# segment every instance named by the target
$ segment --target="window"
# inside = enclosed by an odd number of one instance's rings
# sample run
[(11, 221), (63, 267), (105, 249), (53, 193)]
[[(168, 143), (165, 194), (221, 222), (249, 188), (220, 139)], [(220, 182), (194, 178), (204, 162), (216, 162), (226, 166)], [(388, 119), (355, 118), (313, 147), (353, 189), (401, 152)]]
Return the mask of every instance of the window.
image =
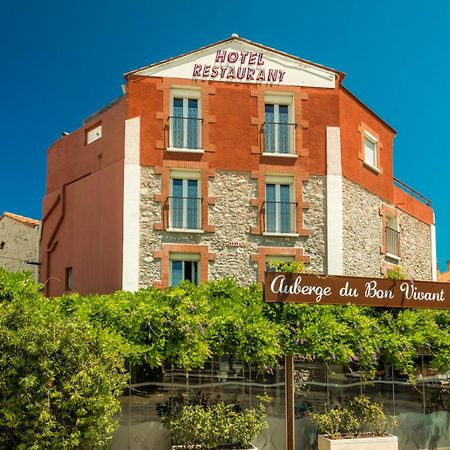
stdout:
[(102, 124), (98, 124), (93, 127), (87, 130), (86, 131), (86, 145), (88, 145), (102, 137)]
[(294, 142), (295, 124), (291, 123), (292, 97), (279, 95), (266, 95), (264, 108), (264, 153), (269, 153), (285, 155), (294, 154)]
[(398, 221), (396, 216), (387, 216), (386, 218), (385, 237), (386, 253), (395, 256), (400, 256), (400, 234), (398, 225)]
[(178, 286), (182, 281), (186, 280), (195, 284), (199, 284), (199, 267), (200, 255), (187, 253), (185, 254), (179, 253), (170, 253), (170, 265), (169, 286)]
[(293, 191), (293, 179), (289, 177), (266, 177), (265, 215), (265, 232), (272, 233), (295, 233), (295, 213), (296, 203), (292, 201)]
[(198, 177), (197, 173), (191, 172), (173, 171), (171, 175), (170, 186), (169, 209), (170, 212), (169, 227), (173, 229), (184, 229), (195, 230), (201, 228), (201, 220), (200, 216), (201, 206), (200, 190)]
[(65, 270), (65, 290), (67, 291), (71, 291), (73, 288), (72, 269), (72, 267), (67, 267)]
[(373, 136), (367, 132), (364, 132), (364, 162), (368, 165), (374, 168), (378, 168), (377, 153), (377, 139)]
[(171, 93), (170, 139), (170, 148), (177, 149), (187, 149), (194, 150), (201, 149), (201, 124), (202, 120), (200, 117), (200, 90), (178, 89), (174, 89)]

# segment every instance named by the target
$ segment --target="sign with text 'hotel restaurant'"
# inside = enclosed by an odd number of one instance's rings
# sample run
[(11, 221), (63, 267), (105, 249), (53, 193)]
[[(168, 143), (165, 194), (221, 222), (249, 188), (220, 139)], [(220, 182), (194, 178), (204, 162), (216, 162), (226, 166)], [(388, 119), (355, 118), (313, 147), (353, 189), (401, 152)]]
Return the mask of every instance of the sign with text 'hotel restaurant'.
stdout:
[(271, 85), (287, 85), (326, 88), (335, 88), (337, 74), (329, 69), (309, 63), (298, 58), (259, 46), (254, 45), (236, 40), (216, 45), (156, 64), (134, 72), (136, 75), (161, 77), (182, 78), (191, 80), (214, 81)]
[(444, 283), (408, 280), (398, 280), (354, 277), (336, 276), (321, 276), (306, 274), (297, 274), (273, 272), (265, 272), (264, 296), (265, 302), (279, 302), (325, 304), (345, 304), (349, 303), (362, 306), (402, 308), (450, 309), (450, 283)]

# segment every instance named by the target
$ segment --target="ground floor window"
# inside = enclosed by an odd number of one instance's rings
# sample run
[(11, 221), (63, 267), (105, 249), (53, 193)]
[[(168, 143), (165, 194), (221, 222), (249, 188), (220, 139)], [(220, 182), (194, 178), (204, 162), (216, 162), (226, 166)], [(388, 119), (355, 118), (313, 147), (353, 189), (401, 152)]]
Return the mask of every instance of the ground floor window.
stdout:
[(72, 274), (73, 272), (72, 267), (66, 267), (65, 272), (65, 290), (67, 291), (71, 291), (73, 288), (73, 279)]
[(200, 254), (184, 254), (170, 253), (170, 271), (169, 282), (170, 286), (178, 286), (181, 282), (186, 280), (191, 282), (195, 284), (199, 284), (199, 266)]

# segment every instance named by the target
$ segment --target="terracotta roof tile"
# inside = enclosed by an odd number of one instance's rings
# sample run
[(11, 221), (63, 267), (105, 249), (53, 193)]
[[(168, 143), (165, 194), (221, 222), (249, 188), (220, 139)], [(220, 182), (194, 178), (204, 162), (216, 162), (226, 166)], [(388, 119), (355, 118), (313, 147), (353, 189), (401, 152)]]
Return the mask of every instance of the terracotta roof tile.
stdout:
[(2, 216), (1, 215), (0, 220), (5, 216), (26, 224), (29, 225), (36, 226), (40, 225), (41, 222), (38, 220), (19, 215), (12, 213), (8, 212), (4, 212)]

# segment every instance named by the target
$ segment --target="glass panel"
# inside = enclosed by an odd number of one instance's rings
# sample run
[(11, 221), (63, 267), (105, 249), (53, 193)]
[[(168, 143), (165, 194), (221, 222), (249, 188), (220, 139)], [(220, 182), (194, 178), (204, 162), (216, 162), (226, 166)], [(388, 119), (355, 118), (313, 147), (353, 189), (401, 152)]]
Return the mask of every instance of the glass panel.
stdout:
[(194, 99), (188, 99), (188, 109), (187, 128), (187, 148), (195, 149), (199, 148), (198, 141), (198, 131), (199, 127), (198, 114), (198, 100)]
[(276, 232), (276, 202), (275, 204), (276, 196), (276, 184), (266, 184), (266, 209), (265, 213), (266, 219), (266, 232)]
[(279, 153), (286, 154), (290, 152), (289, 145), (289, 128), (288, 105), (279, 105), (279, 122), (278, 126), (279, 128), (278, 145), (278, 149)]
[(109, 448), (113, 450), (170, 450), (170, 435), (161, 422), (161, 418), (158, 412), (168, 407), (177, 405), (183, 398), (192, 400), (209, 398), (212, 402), (219, 396), (218, 401), (238, 402), (241, 408), (256, 407), (260, 401), (256, 396), (266, 393), (272, 398), (267, 407), (267, 420), (269, 427), (263, 430), (252, 442), (259, 450), (278, 450), (286, 448), (286, 440), (285, 436), (286, 422), (285, 418), (284, 367), (280, 366), (270, 370), (270, 373), (263, 374), (255, 367), (250, 367), (242, 362), (231, 358), (221, 358), (217, 357), (206, 362), (204, 369), (194, 369), (188, 372), (178, 368), (167, 366), (163, 369), (152, 369), (146, 365), (130, 367), (131, 379), (129, 387), (119, 399), (122, 407), (117, 416), (119, 427), (114, 434)]
[(449, 448), (450, 402), (450, 391), (447, 376), (439, 374), (426, 363), (427, 356), (419, 356), (415, 383), (410, 382), (406, 377), (389, 366), (380, 364), (374, 381), (362, 379), (356, 363), (351, 363), (349, 368), (336, 365), (329, 365), (323, 362), (302, 357), (296, 357), (294, 366), (295, 394), (296, 450), (317, 450), (316, 442), (317, 430), (308, 417), (308, 411), (323, 408), (324, 404), (337, 406), (361, 394), (367, 395), (374, 400), (382, 403), (385, 414), (396, 418), (396, 424), (391, 433), (398, 437), (399, 450), (444, 449)]
[(173, 98), (173, 115), (171, 125), (171, 136), (172, 140), (171, 145), (175, 148), (183, 148), (183, 135), (184, 137), (183, 128), (183, 98)]
[(183, 279), (183, 262), (181, 261), (173, 261), (172, 259), (171, 264), (171, 286), (178, 286)]
[(170, 450), (171, 441), (169, 434), (162, 424), (159, 412), (188, 400), (194, 402), (202, 399), (235, 402), (242, 408), (256, 407), (260, 401), (257, 396), (266, 392), (272, 399), (267, 406), (267, 421), (269, 426), (260, 433), (252, 442), (259, 450), (278, 450), (286, 448), (285, 396), (284, 367), (279, 366), (263, 374), (256, 367), (252, 367), (232, 358), (221, 358), (217, 357), (206, 362), (204, 369), (194, 369), (188, 372), (178, 368), (167, 366), (163, 370), (150, 368), (144, 365), (130, 368), (131, 380), (129, 387), (119, 399), (121, 403), (121, 410), (118, 414), (119, 428), (114, 434), (109, 448), (113, 450)]
[(265, 113), (264, 136), (264, 146), (265, 144), (264, 151), (267, 152), (275, 152), (275, 139), (274, 108), (274, 104), (265, 104)]
[(198, 180), (188, 180), (187, 207), (187, 228), (191, 229), (195, 229), (199, 228), (198, 223), (199, 211), (198, 204), (199, 206), (198, 191)]
[(376, 144), (370, 140), (366, 138), (364, 140), (364, 161), (369, 164), (375, 167), (377, 163), (376, 158)]
[(176, 228), (182, 228), (183, 226), (183, 179), (172, 179), (172, 195), (170, 207), (171, 215), (171, 227)]
[(290, 192), (290, 185), (280, 185), (280, 204), (279, 208), (280, 214), (280, 232), (287, 233), (292, 231), (291, 226), (291, 215)]

